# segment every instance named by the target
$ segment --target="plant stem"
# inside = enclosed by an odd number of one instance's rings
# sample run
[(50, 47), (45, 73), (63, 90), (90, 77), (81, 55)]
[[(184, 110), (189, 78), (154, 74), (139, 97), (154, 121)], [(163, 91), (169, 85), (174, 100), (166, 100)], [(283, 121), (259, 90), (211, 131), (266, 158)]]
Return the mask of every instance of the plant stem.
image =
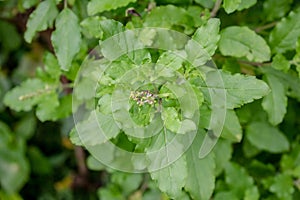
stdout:
[(222, 0), (216, 0), (216, 1), (212, 10), (210, 14), (211, 19), (212, 18), (216, 16), (218, 11), (219, 10), (221, 6)]
[(251, 65), (255, 66), (260, 67), (264, 66), (269, 65), (272, 63), (270, 62), (263, 63), (257, 62), (248, 61), (242, 60), (238, 60), (238, 62), (245, 64)]
[(67, 8), (67, 0), (64, 0), (64, 9)]
[(278, 22), (276, 21), (274, 22), (272, 22), (268, 24), (255, 28), (255, 32), (259, 33), (260, 32), (267, 29), (274, 27)]

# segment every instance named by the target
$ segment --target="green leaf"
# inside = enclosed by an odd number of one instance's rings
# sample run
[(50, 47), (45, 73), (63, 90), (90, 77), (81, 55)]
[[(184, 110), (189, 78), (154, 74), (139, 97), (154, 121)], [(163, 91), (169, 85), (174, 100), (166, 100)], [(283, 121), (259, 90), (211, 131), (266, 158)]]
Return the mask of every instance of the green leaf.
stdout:
[(272, 153), (278, 153), (286, 151), (289, 149), (289, 142), (284, 134), (275, 127), (272, 126), (265, 122), (253, 122), (247, 126), (246, 131), (246, 136), (250, 143), (252, 144), (259, 149), (268, 151)]
[(239, 8), (239, 6), (242, 1), (243, 0), (224, 0), (223, 6), (227, 14), (229, 14), (233, 12)]
[(59, 103), (58, 98), (56, 93), (52, 93), (51, 95), (47, 95), (46, 97), (42, 98), (40, 102), (37, 107), (36, 114), (40, 121), (44, 122), (44, 121), (55, 118), (55, 108), (59, 106)]
[(10, 23), (5, 21), (0, 20), (0, 44), (1, 44), (3, 49), (7, 51), (15, 50), (18, 49), (21, 44), (21, 38), (17, 30), (17, 28)]
[[(208, 89), (215, 90), (217, 92), (221, 89), (225, 89), (226, 95), (226, 108), (231, 109), (236, 108), (241, 106), (244, 104), (252, 102), (253, 100), (261, 98), (269, 93), (269, 88), (267, 84), (261, 80), (257, 79), (253, 76), (246, 76), (241, 74), (237, 74), (231, 75), (230, 73), (222, 71), (212, 71), (207, 73), (205, 82), (200, 83), (200, 88), (207, 100), (211, 99)], [(225, 101), (225, 99), (219, 99), (218, 101)], [(222, 95), (218, 97), (222, 98)]]
[(293, 183), (293, 179), (290, 175), (284, 174), (280, 174), (275, 177), (274, 176), (273, 182), (269, 189), (272, 192), (276, 194), (276, 196), (280, 198), (281, 199), (290, 200), (294, 199), (292, 197), (292, 195), (294, 191)]
[(271, 0), (265, 0), (263, 4), (263, 11), (267, 21), (271, 21), (278, 18), (284, 17), (286, 13), (290, 10), (291, 2), (292, 4), (293, 0), (275, 0), (277, 1)]
[(191, 196), (194, 199), (209, 200), (214, 190), (215, 174), (215, 167), (216, 167), (214, 158), (214, 154), (210, 154), (201, 160), (199, 157), (199, 153), (202, 142), (203, 142), (204, 134), (203, 132), (198, 132), (192, 144), (189, 149), (186, 153), (187, 169), (188, 173), (186, 181), (185, 189)]
[(269, 122), (273, 125), (277, 125), (277, 124), (281, 123), (287, 111), (287, 100), (285, 88), (284, 86), (279, 79), (275, 76), (271, 74), (265, 74), (265, 77), (271, 89), (271, 92), (266, 96), (264, 98), (262, 102), (262, 106), (264, 110), (268, 113)]
[(110, 185), (107, 187), (101, 187), (97, 192), (100, 199), (107, 200), (124, 200), (126, 199), (122, 194), (118, 187), (115, 185)]
[(283, 73), (279, 71), (269, 67), (267, 68), (261, 68), (260, 70), (265, 74), (271, 74), (275, 76), (279, 79), (281, 83), (285, 85), (287, 93), (286, 94), (291, 97), (296, 98), (299, 102), (300, 100), (300, 80), (299, 78), (296, 74), (291, 71), (288, 73)]
[(117, 8), (126, 6), (130, 3), (132, 2), (136, 2), (136, 0), (121, 0), (123, 1), (115, 0), (102, 0), (100, 1), (96, 0), (92, 0), (88, 3), (87, 8), (89, 16), (90, 15), (92, 15), (103, 12), (104, 11), (109, 11)]
[(164, 125), (171, 131), (177, 133), (180, 127), (180, 121), (178, 117), (178, 113), (174, 107), (167, 107), (162, 110), (162, 118), (164, 121)]
[(174, 25), (176, 25), (184, 27), (185, 31), (185, 33), (191, 33), (193, 30), (191, 28), (194, 24), (193, 18), (188, 14), (186, 10), (180, 7), (177, 7), (173, 5), (168, 5), (166, 6), (160, 6), (153, 9), (146, 17), (144, 24), (144, 26), (149, 27), (160, 27), (167, 28), (171, 29)]
[(71, 63), (75, 55), (79, 52), (80, 48), (81, 40), (80, 27), (78, 23), (78, 19), (76, 15), (70, 9), (66, 8), (58, 15), (58, 16), (55, 23), (56, 30), (52, 33), (51, 40), (59, 63), (62, 70), (68, 71), (71, 67)]
[(255, 186), (251, 187), (249, 187), (245, 192), (244, 200), (259, 200), (260, 195), (257, 187)]
[(240, 2), (238, 9), (236, 10), (240, 11), (244, 9), (248, 9), (249, 8), (257, 3), (257, 0), (241, 0), (241, 4)]
[(61, 72), (59, 64), (56, 58), (52, 53), (46, 52), (44, 56), (43, 60), (45, 64), (44, 68), (48, 75), (55, 80), (58, 80), (60, 78)]
[(27, 29), (24, 36), (26, 41), (29, 43), (33, 40), (32, 39), (37, 31), (41, 31), (45, 30), (49, 27), (52, 27), (54, 21), (58, 13), (55, 2), (54, 0), (48, 0), (41, 2), (33, 12), (32, 12), (26, 25)]
[(213, 8), (214, 4), (214, 0), (195, 0), (195, 2), (206, 8)]
[(98, 16), (92, 16), (94, 17), (89, 17), (83, 20), (80, 24), (82, 28), (84, 34), (88, 36), (86, 37), (93, 38), (101, 38), (103, 34), (102, 30), (101, 30), (99, 25), (101, 20), (105, 19)]
[(290, 62), (281, 54), (276, 54), (273, 58), (272, 67), (276, 69), (281, 71), (286, 72), (290, 69)]
[(234, 110), (227, 110), (226, 113), (225, 121), (223, 129), (221, 135), (221, 137), (228, 139), (234, 142), (240, 142), (242, 138), (242, 128), (240, 124), (239, 120)]
[(24, 141), (22, 140), (17, 141), (13, 138), (14, 134), (10, 130), (4, 123), (0, 122), (0, 161), (0, 182), (1, 186), (7, 193), (11, 193), (18, 192), (28, 179), (29, 175), (29, 165), (24, 153)]
[[(76, 144), (81, 143), (83, 143), (86, 147), (87, 145), (92, 146), (103, 143), (107, 141), (112, 138), (116, 137), (119, 132), (119, 128), (116, 124), (112, 115), (103, 115), (102, 113), (98, 112), (91, 112), (91, 113), (88, 119), (77, 124), (76, 126), (76, 130), (73, 130), (77, 132), (78, 133), (72, 133), (71, 138)], [(78, 135), (81, 141), (79, 143), (78, 137)]]
[(29, 79), (25, 81), (21, 84), (22, 85), (16, 87), (10, 91), (6, 93), (5, 97), (4, 98), (4, 104), (17, 111), (27, 111), (31, 110), (33, 106), (37, 104), (42, 100), (44, 96), (50, 94), (54, 92), (53, 88), (47, 84), (38, 79)]
[(272, 31), (270, 34), (269, 41), (273, 53), (283, 53), (287, 51), (287, 50), (291, 50), (296, 48), (296, 43), (300, 35), (300, 19), (299, 21), (300, 15), (300, 9), (298, 9), (294, 12), (295, 11), (291, 11), (288, 17), (282, 19), (276, 26)]
[(166, 193), (169, 197), (174, 198), (175, 198), (181, 195), (181, 191), (185, 184), (185, 182), (187, 175), (187, 167), (186, 160), (185, 156), (181, 156), (180, 158), (168, 166), (166, 167), (153, 172), (150, 172), (151, 178), (157, 182), (158, 186), (161, 191)]
[(254, 182), (252, 177), (248, 175), (248, 174), (244, 168), (235, 163), (228, 163), (225, 168), (225, 176), (226, 174), (225, 180), (231, 191), (235, 193), (239, 199), (243, 199), (244, 196), (247, 189), (253, 186), (253, 182)]
[(216, 145), (213, 150), (215, 157), (215, 161), (216, 165), (215, 170), (215, 174), (216, 176), (220, 174), (224, 169), (227, 164), (231, 158), (232, 152), (233, 151), (231, 142), (228, 140), (223, 139), (219, 139)]
[(258, 35), (253, 31), (246, 27), (230, 26), (232, 27), (225, 28), (221, 33), (221, 37), (219, 45), (219, 48), (222, 54), (226, 56), (232, 56), (240, 58), (241, 57), (246, 57), (248, 60), (253, 61), (262, 62), (270, 60), (270, 49), (266, 42), (262, 37)]
[(239, 200), (239, 198), (231, 191), (224, 192), (222, 191), (223, 192), (219, 192), (214, 196), (214, 200), (223, 200), (227, 199), (234, 200)]
[(23, 199), (19, 194), (13, 193), (14, 194), (4, 192), (3, 190), (0, 190), (0, 199), (15, 200), (23, 200)]
[(121, 172), (114, 172), (111, 177), (111, 181), (115, 184), (119, 185), (121, 187), (122, 191), (122, 193), (126, 196), (138, 189), (143, 179), (142, 174), (127, 173)]
[(199, 43), (208, 53), (210, 56), (214, 55), (215, 51), (216, 51), (218, 42), (220, 38), (219, 31), (220, 24), (220, 20), (215, 18), (211, 18), (213, 19), (209, 19), (207, 23), (204, 25), (197, 29), (192, 38), (193, 39)]

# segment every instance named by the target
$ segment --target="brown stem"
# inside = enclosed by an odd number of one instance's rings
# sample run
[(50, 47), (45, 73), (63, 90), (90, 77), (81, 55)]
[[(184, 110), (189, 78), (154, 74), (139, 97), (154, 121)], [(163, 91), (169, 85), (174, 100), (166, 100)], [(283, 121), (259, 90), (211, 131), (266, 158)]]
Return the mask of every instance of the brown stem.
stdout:
[(264, 63), (256, 62), (242, 60), (238, 60), (238, 62), (245, 64), (251, 65), (259, 67), (266, 66), (272, 64), (269, 62)]
[(216, 1), (212, 10), (210, 14), (211, 19), (212, 18), (216, 16), (221, 6), (222, 0), (216, 0)]
[(85, 163), (85, 154), (83, 148), (81, 147), (76, 146), (74, 150), (75, 151), (75, 155), (77, 163), (79, 175), (84, 176), (82, 177), (86, 177), (88, 174), (88, 170)]
[(255, 32), (259, 33), (260, 32), (267, 29), (274, 27), (278, 22), (274, 21), (276, 22), (272, 22), (268, 24), (255, 28)]

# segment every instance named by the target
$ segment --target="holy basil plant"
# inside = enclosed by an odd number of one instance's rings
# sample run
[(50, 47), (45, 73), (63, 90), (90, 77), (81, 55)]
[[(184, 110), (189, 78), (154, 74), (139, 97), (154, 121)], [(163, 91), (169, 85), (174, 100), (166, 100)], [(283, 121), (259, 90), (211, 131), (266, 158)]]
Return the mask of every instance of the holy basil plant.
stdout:
[[(34, 76), (25, 80), (5, 94), (3, 101), (6, 106), (18, 112), (34, 110), (39, 121), (61, 121), (72, 116), (74, 123), (69, 135), (72, 143), (85, 149), (90, 153), (86, 163), (91, 170), (105, 171), (110, 174), (109, 179), (98, 190), (97, 196), (102, 199), (229, 199), (297, 199), (300, 195), (299, 111), (300, 91), (300, 15), (299, 2), (291, 0), (265, 1), (247, 0), (161, 0), (141, 1), (137, 0), (115, 1), (46, 0), (41, 2), (32, 0), (30, 7), (25, 1), (19, 3), (20, 9), (34, 8), (27, 21), (24, 39), (30, 44), (38, 40), (42, 31), (50, 31), (49, 40), (51, 48), (43, 53), (42, 67), (37, 67)], [(14, 176), (0, 176), (1, 192), (18, 192), (19, 187), (8, 187)], [(5, 157), (2, 163), (10, 162)], [(23, 184), (23, 179), (17, 184)]]

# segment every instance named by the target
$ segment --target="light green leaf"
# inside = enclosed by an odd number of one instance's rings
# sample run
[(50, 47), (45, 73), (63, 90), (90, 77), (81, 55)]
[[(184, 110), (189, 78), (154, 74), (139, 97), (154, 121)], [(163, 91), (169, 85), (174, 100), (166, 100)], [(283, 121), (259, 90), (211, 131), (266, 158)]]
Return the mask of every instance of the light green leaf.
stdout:
[(291, 50), (296, 48), (296, 43), (300, 35), (300, 19), (299, 21), (300, 15), (300, 9), (298, 9), (294, 12), (295, 11), (291, 11), (288, 17), (282, 19), (276, 26), (272, 31), (270, 34), (269, 41), (270, 45), (272, 49), (272, 52), (277, 53), (283, 53), (287, 51), (287, 50)]
[(266, 15), (266, 20), (271, 21), (278, 18), (284, 17), (286, 13), (290, 10), (291, 2), (292, 4), (293, 0), (275, 0), (277, 1), (271, 0), (265, 0), (263, 4), (263, 10), (265, 17)]
[(27, 29), (24, 36), (26, 41), (29, 43), (33, 40), (32, 39), (37, 31), (41, 31), (45, 30), (49, 27), (52, 27), (54, 21), (58, 13), (55, 2), (54, 0), (48, 0), (41, 2), (33, 12), (32, 12), (26, 25)]
[(276, 54), (273, 58), (272, 67), (276, 69), (281, 71), (286, 72), (290, 69), (290, 62), (281, 54)]
[(279, 79), (275, 76), (271, 74), (265, 74), (265, 77), (271, 89), (271, 92), (266, 96), (264, 98), (262, 102), (262, 106), (264, 110), (268, 113), (269, 122), (273, 125), (277, 125), (277, 124), (281, 123), (287, 111), (287, 100), (285, 88), (280, 79)]
[(56, 80), (58, 80), (60, 78), (61, 72), (60, 67), (56, 58), (52, 53), (46, 52), (44, 56), (43, 60), (45, 64), (44, 68), (48, 75), (52, 78)]
[(239, 120), (234, 110), (227, 110), (226, 113), (225, 121), (223, 129), (221, 135), (221, 137), (228, 139), (234, 142), (240, 142), (242, 138), (242, 128), (240, 124)]
[(17, 111), (28, 111), (32, 109), (32, 107), (40, 102), (44, 96), (50, 94), (54, 92), (54, 88), (52, 88), (47, 84), (38, 79), (29, 79), (25, 81), (21, 84), (22, 85), (16, 87), (7, 93), (6, 94), (4, 98), (4, 104)]
[(66, 8), (58, 15), (58, 16), (55, 23), (56, 29), (52, 34), (51, 39), (59, 63), (62, 70), (68, 71), (71, 66), (71, 62), (72, 62), (74, 56), (79, 52), (80, 48), (81, 40), (80, 27), (78, 23), (78, 19), (76, 15), (70, 9)]
[(215, 157), (216, 166), (215, 169), (215, 175), (217, 176), (222, 172), (226, 165), (229, 161), (231, 159), (232, 151), (233, 151), (231, 142), (228, 140), (223, 139), (219, 139), (216, 145), (213, 150)]
[(292, 72), (286, 73), (282, 73), (282, 72), (269, 67), (267, 68), (261, 68), (260, 70), (265, 74), (272, 74), (272, 75), (277, 77), (280, 81), (286, 88), (287, 93), (286, 93), (288, 97), (296, 98), (299, 102), (300, 100), (300, 80), (298, 76), (294, 73)]
[[(119, 128), (116, 124), (112, 115), (103, 115), (102, 113), (98, 112), (92, 112), (88, 119), (77, 124), (76, 126), (76, 130), (73, 130), (77, 132), (78, 133), (72, 133), (71, 137), (72, 136), (75, 143), (81, 143), (85, 145), (86, 146), (93, 146), (99, 144), (101, 144), (107, 141), (112, 138), (116, 137), (119, 132)], [(78, 138), (78, 135), (81, 141), (79, 142), (77, 136)]]
[(123, 195), (127, 196), (131, 193), (138, 189), (141, 184), (143, 179), (142, 174), (138, 174), (121, 172), (114, 172), (111, 177), (111, 181), (115, 184), (119, 185), (121, 187)]
[(194, 24), (193, 18), (188, 14), (186, 10), (180, 7), (177, 7), (173, 5), (169, 5), (165, 6), (160, 6), (153, 9), (146, 17), (144, 24), (144, 26), (149, 27), (155, 27), (170, 28), (170, 29), (175, 25), (181, 26), (185, 28), (185, 33), (190, 33), (193, 31), (192, 27)]
[(188, 173), (186, 181), (185, 190), (190, 193), (193, 199), (198, 199), (205, 200), (209, 200), (214, 190), (215, 183), (215, 167), (216, 167), (213, 152), (204, 158), (200, 159), (199, 154), (200, 148), (205, 134), (202, 132), (198, 132), (192, 144), (186, 154), (187, 167)]
[(57, 93), (53, 93), (49, 95), (48, 95), (41, 99), (41, 100), (37, 107), (36, 114), (40, 121), (44, 122), (45, 121), (51, 119), (55, 119), (55, 110), (59, 105), (59, 103)]
[(15, 136), (14, 135), (7, 126), (5, 123), (0, 122), (0, 161), (0, 182), (1, 186), (7, 193), (11, 193), (18, 192), (28, 179), (29, 175), (29, 165), (24, 153), (24, 140), (16, 140), (11, 136)]
[[(254, 76), (246, 76), (241, 74), (237, 74), (231, 75), (230, 73), (223, 71), (212, 71), (207, 74), (205, 82), (200, 83), (200, 88), (206, 98), (206, 100), (210, 101), (210, 95), (207, 89), (212, 89), (217, 91), (224, 88), (226, 93), (226, 108), (231, 109), (236, 108), (241, 106), (244, 104), (252, 102), (253, 100), (261, 98), (269, 93), (269, 87), (265, 82), (255, 78)], [(221, 101), (225, 101), (225, 99), (219, 99), (214, 102)], [(223, 98), (222, 94), (219, 98)]]
[(104, 11), (109, 11), (117, 8), (126, 6), (127, 5), (132, 2), (136, 2), (136, 0), (121, 0), (123, 1), (117, 0), (100, 0), (102, 1), (97, 0), (93, 0), (89, 2), (87, 8), (89, 16), (90, 15), (92, 15), (103, 12)]
[(257, 0), (241, 0), (241, 4), (240, 2), (238, 9), (236, 10), (240, 11), (244, 9), (248, 9), (249, 8), (257, 3)]
[(185, 182), (187, 175), (187, 167), (186, 160), (185, 156), (181, 156), (180, 158), (168, 166), (159, 170), (152, 172), (150, 172), (151, 178), (157, 182), (158, 186), (161, 191), (166, 193), (169, 197), (174, 198), (175, 198), (181, 195), (181, 191), (185, 184)]
[(171, 131), (177, 133), (180, 127), (180, 121), (178, 117), (178, 113), (174, 107), (167, 107), (162, 110), (162, 118), (164, 121), (164, 125)]
[(237, 197), (240, 197), (237, 199), (243, 199), (244, 196), (247, 189), (253, 186), (253, 182), (254, 182), (252, 177), (248, 175), (248, 174), (244, 168), (235, 163), (228, 163), (225, 168), (225, 180), (231, 191), (235, 193)]
[(275, 177), (274, 176), (273, 182), (269, 189), (272, 192), (276, 194), (276, 196), (280, 198), (281, 199), (290, 200), (294, 199), (291, 197), (294, 195), (292, 195), (294, 191), (293, 183), (293, 179), (290, 175), (284, 174), (280, 174)]
[(211, 57), (214, 54), (217, 48), (217, 44), (220, 38), (219, 31), (220, 24), (220, 20), (216, 18), (213, 18), (208, 20), (207, 24), (204, 25), (197, 29), (192, 38), (193, 39), (199, 43), (208, 53)]
[(223, 192), (219, 192), (214, 196), (214, 200), (223, 200), (227, 199), (234, 200), (239, 200), (239, 198), (231, 191), (226, 191), (228, 192), (221, 191)]
[(23, 199), (19, 194), (15, 193), (7, 193), (2, 190), (0, 190), (0, 199), (15, 200), (23, 200)]
[(106, 187), (102, 187), (97, 191), (99, 199), (108, 200), (124, 200), (126, 199), (122, 194), (118, 187), (115, 185), (109, 185)]
[(249, 187), (245, 192), (244, 200), (259, 200), (260, 195), (257, 187), (255, 186), (251, 187)]
[(219, 45), (219, 48), (222, 54), (226, 56), (232, 56), (240, 58), (241, 57), (246, 57), (248, 60), (253, 61), (262, 62), (270, 60), (270, 49), (266, 42), (262, 37), (258, 35), (253, 31), (246, 27), (230, 26), (232, 27), (225, 28), (221, 33), (221, 37)]
[(239, 8), (239, 6), (242, 1), (243, 0), (224, 0), (223, 6), (227, 14), (229, 14), (233, 12)]
[(86, 37), (93, 38), (101, 38), (103, 34), (102, 29), (101, 31), (99, 24), (100, 26), (100, 21), (105, 19), (104, 17), (102, 18), (98, 16), (92, 16), (94, 17), (89, 17), (83, 20), (80, 24), (82, 28), (84, 34), (88, 36)]
[(214, 0), (195, 0), (195, 2), (206, 8), (213, 8), (214, 4)]
[(289, 149), (289, 142), (284, 134), (276, 128), (265, 122), (253, 122), (247, 126), (246, 131), (246, 136), (250, 143), (252, 144), (259, 149), (268, 151), (272, 153), (278, 153), (286, 151)]

